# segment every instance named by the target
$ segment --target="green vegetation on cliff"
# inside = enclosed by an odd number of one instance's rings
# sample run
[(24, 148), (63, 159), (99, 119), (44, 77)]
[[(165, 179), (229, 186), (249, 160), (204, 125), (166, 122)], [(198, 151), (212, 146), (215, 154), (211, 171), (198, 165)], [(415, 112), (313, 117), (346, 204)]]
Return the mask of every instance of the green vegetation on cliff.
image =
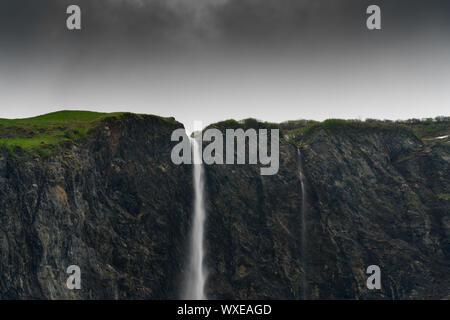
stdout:
[(406, 135), (415, 136), (424, 140), (436, 137), (442, 135), (448, 135), (450, 131), (450, 119), (443, 117), (437, 117), (434, 119), (430, 118), (421, 120), (416, 119), (412, 119), (404, 121), (396, 121), (368, 119), (364, 121), (358, 120), (328, 119), (322, 122), (306, 121), (297, 127), (288, 126), (283, 133), (289, 136), (289, 140), (293, 142), (308, 141), (316, 131), (322, 130), (329, 135), (336, 134), (341, 134), (350, 135), (367, 132), (384, 132), (401, 133)]
[[(0, 148), (6, 148), (11, 154), (20, 151), (24, 151), (30, 154), (41, 156), (51, 155), (60, 150), (62, 145), (77, 142), (87, 138), (90, 131), (106, 119), (119, 119), (128, 113), (121, 112), (111, 113), (105, 113), (85, 111), (60, 111), (30, 118), (20, 119), (0, 119)], [(211, 124), (206, 128), (216, 128), (220, 130), (241, 128), (245, 130), (250, 129), (280, 129), (282, 142), (287, 141), (297, 144), (302, 143), (307, 143), (314, 134), (320, 130), (328, 134), (355, 134), (365, 132), (375, 132), (386, 131), (416, 136), (425, 141), (440, 136), (448, 135), (450, 131), (450, 120), (448, 116), (424, 119), (411, 119), (403, 121), (397, 121), (366, 119), (366, 121), (356, 120), (329, 119), (321, 122), (310, 120), (299, 120), (280, 123), (264, 122), (250, 117), (239, 121), (231, 119)], [(176, 122), (174, 118), (156, 117), (172, 124)], [(133, 114), (139, 118), (146, 115)]]
[(60, 143), (69, 141), (74, 142), (86, 138), (88, 132), (101, 120), (108, 117), (115, 117), (124, 113), (104, 113), (84, 111), (60, 111), (35, 117), (20, 119), (0, 119), (0, 147), (6, 147), (10, 152), (14, 152), (16, 148), (38, 155), (47, 155), (52, 153), (59, 148)]
[[(116, 118), (118, 119), (127, 113), (122, 112), (110, 113), (105, 113), (85, 111), (72, 111), (64, 110), (29, 118), (19, 119), (0, 119), (0, 147), (6, 148), (9, 152), (14, 153), (17, 149), (35, 155), (46, 156), (54, 153), (59, 150), (62, 144), (77, 142), (87, 138), (89, 131), (99, 125), (101, 121), (110, 118)], [(172, 123), (176, 121), (172, 118), (164, 118), (158, 117)], [(135, 114), (140, 118), (142, 115)]]
[(253, 129), (257, 130), (260, 129), (279, 129), (280, 125), (276, 123), (268, 122), (263, 122), (253, 118), (249, 118), (238, 121), (233, 119), (231, 119), (215, 123), (208, 126), (204, 129), (215, 128), (220, 130), (231, 129), (236, 129), (240, 128), (244, 130)]

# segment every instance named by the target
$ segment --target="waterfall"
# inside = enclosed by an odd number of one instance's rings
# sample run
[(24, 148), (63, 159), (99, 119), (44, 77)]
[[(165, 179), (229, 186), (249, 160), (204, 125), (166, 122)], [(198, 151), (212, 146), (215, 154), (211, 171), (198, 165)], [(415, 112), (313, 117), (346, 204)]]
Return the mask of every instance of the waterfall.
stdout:
[(301, 185), (302, 200), (301, 207), (301, 213), (300, 211), (301, 219), (301, 260), (302, 266), (304, 273), (302, 279), (302, 291), (303, 299), (307, 300), (307, 256), (306, 258), (307, 238), (306, 220), (305, 216), (307, 211), (307, 204), (306, 187), (301, 153), (299, 148), (297, 148), (298, 153), (299, 169), (299, 177)]
[(186, 282), (186, 289), (184, 298), (194, 300), (202, 300), (206, 299), (205, 288), (207, 273), (204, 266), (204, 227), (206, 216), (204, 205), (204, 171), (202, 161), (202, 149), (200, 143), (195, 138), (191, 138), (192, 151), (193, 155), (193, 169), (194, 201), (194, 215), (192, 225), (190, 242), (190, 250), (188, 272)]

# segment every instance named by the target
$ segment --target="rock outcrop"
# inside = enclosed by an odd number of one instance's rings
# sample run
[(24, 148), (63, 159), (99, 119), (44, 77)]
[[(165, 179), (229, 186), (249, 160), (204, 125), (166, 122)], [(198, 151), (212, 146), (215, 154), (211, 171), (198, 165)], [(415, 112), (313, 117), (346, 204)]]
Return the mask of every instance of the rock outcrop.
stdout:
[[(172, 131), (183, 125), (152, 116), (125, 114), (119, 117), (106, 118), (94, 128), (86, 141), (70, 145), (57, 154), (47, 158), (34, 158), (25, 153), (13, 154), (4, 149), (0, 152), (0, 299), (7, 299), (174, 299), (179, 297), (179, 285), (184, 264), (192, 196), (191, 171), (190, 166), (175, 166), (170, 160), (170, 154), (173, 144), (170, 139)], [(68, 265), (78, 265), (81, 269), (81, 290), (68, 290), (66, 286)]]

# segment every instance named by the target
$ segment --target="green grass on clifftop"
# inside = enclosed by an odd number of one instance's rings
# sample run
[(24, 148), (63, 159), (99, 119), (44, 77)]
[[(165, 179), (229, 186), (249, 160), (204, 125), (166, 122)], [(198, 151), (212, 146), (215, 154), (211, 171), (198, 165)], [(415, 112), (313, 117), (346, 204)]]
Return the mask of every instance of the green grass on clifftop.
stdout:
[(52, 153), (57, 150), (61, 142), (68, 141), (77, 141), (86, 138), (88, 131), (94, 127), (101, 120), (110, 117), (114, 117), (122, 115), (124, 113), (104, 113), (84, 111), (60, 111), (35, 117), (20, 119), (0, 119), (0, 147), (5, 147), (12, 153), (18, 148), (24, 151), (30, 152), (37, 155), (47, 155)]
[(244, 130), (253, 129), (257, 130), (260, 129), (278, 129), (280, 128), (279, 124), (270, 122), (262, 121), (252, 118), (249, 118), (241, 120), (230, 119), (212, 124), (206, 127), (205, 130), (211, 128), (216, 128), (220, 130), (232, 129), (236, 129), (240, 128)]
[(241, 128), (245, 130), (252, 128), (257, 129), (263, 128), (270, 129), (280, 129), (280, 138), (284, 141), (295, 144), (303, 144), (308, 142), (316, 132), (322, 131), (329, 135), (355, 135), (365, 133), (376, 133), (380, 132), (413, 136), (418, 138), (425, 142), (428, 139), (434, 139), (439, 136), (444, 136), (450, 133), (450, 117), (439, 116), (435, 118), (400, 120), (396, 121), (386, 120), (368, 119), (364, 121), (356, 119), (351, 119), (347, 120), (341, 119), (328, 119), (321, 122), (317, 121), (304, 119), (279, 123), (265, 122), (250, 118), (239, 121), (232, 119), (214, 123), (204, 129), (215, 128), (220, 130)]
[[(127, 114), (131, 114), (126, 112), (106, 113), (83, 111), (69, 111), (65, 110), (51, 113), (29, 118), (19, 119), (0, 119), (0, 148), (5, 148), (11, 153), (23, 151), (29, 154), (40, 156), (48, 156), (60, 150), (64, 142), (76, 142), (87, 138), (90, 130), (99, 125), (101, 121), (107, 118), (120, 118)], [(171, 124), (175, 124), (178, 122), (173, 118), (168, 118), (149, 115), (137, 114), (133, 114), (136, 117), (140, 118), (149, 116), (157, 118)]]
[(450, 119), (447, 117), (437, 117), (434, 119), (429, 118), (425, 119), (412, 119), (403, 121), (401, 120), (396, 121), (384, 120), (368, 119), (364, 121), (358, 120), (330, 119), (320, 122), (305, 122), (296, 128), (292, 126), (284, 125), (288, 129), (283, 131), (289, 138), (291, 142), (296, 143), (300, 141), (307, 142), (312, 135), (319, 130), (322, 130), (329, 135), (352, 135), (370, 132), (390, 132), (396, 134), (404, 134), (416, 137), (424, 141), (427, 139), (433, 139), (438, 136), (448, 135), (450, 131)]

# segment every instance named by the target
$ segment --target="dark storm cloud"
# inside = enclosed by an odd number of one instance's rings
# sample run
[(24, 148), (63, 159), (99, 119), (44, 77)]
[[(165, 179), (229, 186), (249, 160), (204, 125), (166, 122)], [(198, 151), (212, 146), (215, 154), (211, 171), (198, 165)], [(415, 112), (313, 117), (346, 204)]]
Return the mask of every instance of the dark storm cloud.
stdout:
[(216, 8), (214, 14), (217, 28), (230, 38), (246, 40), (259, 39), (263, 40), (272, 37), (290, 38), (301, 35), (315, 37), (326, 41), (338, 38), (350, 40), (354, 37), (360, 38), (367, 37), (366, 20), (366, 8), (373, 3), (381, 6), (384, 33), (392, 37), (397, 37), (432, 26), (448, 31), (450, 24), (450, 1), (442, 0), (394, 0), (345, 0), (341, 1), (331, 0), (266, 0), (262, 1), (254, 0), (228, 0), (225, 4)]
[[(74, 45), (91, 45), (97, 43), (101, 44), (110, 42), (118, 45), (122, 43), (139, 42), (163, 41), (179, 34), (184, 29), (187, 16), (181, 7), (175, 8), (170, 6), (169, 2), (162, 0), (141, 1), (137, 0), (130, 0), (126, 1), (118, 0), (93, 1), (83, 0), (74, 1), (70, 0), (55, 1), (47, 0), (36, 1), (32, 0), (2, 0), (0, 11), (0, 33), (3, 39), (15, 42), (30, 42), (34, 45), (45, 44), (55, 45), (70, 42)], [(79, 32), (70, 32), (66, 30), (65, 23), (67, 17), (66, 8), (71, 4), (76, 4), (80, 6), (82, 11), (82, 22), (83, 30)]]
[[(450, 1), (400, 0), (395, 1), (337, 0), (137, 0), (105, 0), (101, 1), (83, 0), (2, 0), (0, 6), (0, 34), (3, 39), (32, 43), (34, 45), (49, 43), (56, 46), (65, 42), (78, 45), (109, 44), (142, 46), (180, 41), (204, 41), (209, 40), (224, 41), (224, 45), (230, 45), (230, 41), (262, 41), (276, 39), (280, 41), (300, 36), (312, 38), (316, 37), (321, 41), (341, 39), (350, 39), (355, 36), (366, 36), (365, 21), (365, 10), (369, 4), (377, 3), (382, 9), (384, 31), (392, 36), (416, 31), (428, 26), (435, 26), (441, 30), (447, 30), (450, 22)], [(77, 36), (65, 30), (66, 9), (69, 4), (77, 4), (82, 8), (83, 18), (83, 31)]]
[[(280, 37), (284, 38), (301, 34), (316, 34), (325, 29), (332, 33), (337, 29), (343, 29), (348, 25), (353, 25), (357, 27), (353, 32), (360, 28), (360, 21), (364, 18), (360, 7), (353, 1), (309, 0), (300, 1), (292, 0), (268, 0), (264, 1), (250, 0), (229, 0), (223, 5), (216, 8), (214, 14), (218, 28), (225, 34), (230, 37), (240, 38), (249, 40), (254, 39), (261, 39), (275, 37)], [(346, 19), (351, 15), (354, 19)], [(335, 22), (340, 21), (340, 25)]]
[[(379, 48), (388, 48), (393, 44), (401, 46), (405, 43), (426, 46), (430, 35), (440, 38), (433, 42), (449, 42), (450, 1), (438, 0), (431, 1), (417, 0), (341, 0), (137, 0), (1, 0), (0, 5), (0, 64), (8, 63), (10, 69), (16, 64), (22, 66), (24, 62), (36, 67), (42, 62), (50, 65), (53, 60), (63, 56), (70, 70), (95, 70), (99, 63), (110, 68), (116, 64), (158, 64), (162, 61), (182, 60), (182, 64), (188, 64), (190, 59), (217, 58), (221, 56), (229, 60), (246, 56), (256, 59), (265, 56), (275, 59), (282, 54), (288, 53), (296, 59), (320, 55), (336, 56), (357, 55), (357, 49), (373, 52)], [(367, 5), (377, 3), (382, 9), (382, 32), (369, 32), (365, 26)], [(68, 31), (66, 27), (66, 8), (71, 4), (80, 5), (82, 12), (82, 31)]]

